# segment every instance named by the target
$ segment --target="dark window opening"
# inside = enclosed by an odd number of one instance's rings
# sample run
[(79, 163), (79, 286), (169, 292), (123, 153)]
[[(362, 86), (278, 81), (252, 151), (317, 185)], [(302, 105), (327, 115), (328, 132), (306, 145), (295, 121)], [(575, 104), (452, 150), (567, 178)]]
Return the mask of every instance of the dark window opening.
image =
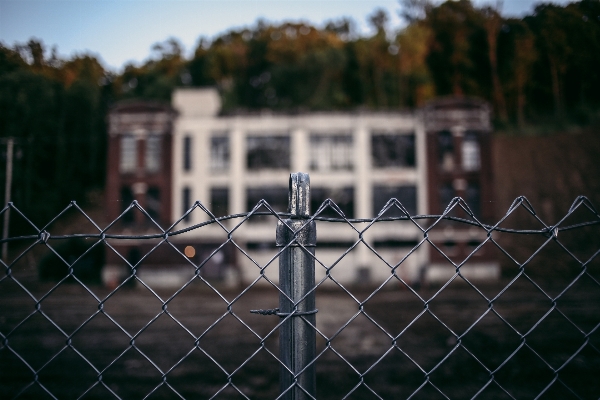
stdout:
[(156, 187), (150, 187), (146, 194), (146, 210), (152, 219), (156, 222), (160, 222), (160, 210), (161, 206), (160, 201), (160, 189)]
[[(344, 188), (311, 188), (311, 214), (315, 214), (324, 201), (329, 198), (335, 203), (344, 214), (346, 218), (354, 218), (354, 188), (350, 187)], [(330, 205), (318, 215), (322, 217), (340, 218), (341, 217)]]
[[(186, 213), (191, 207), (191, 189), (188, 187), (184, 187), (182, 191), (182, 215)], [(188, 222), (189, 222), (191, 218), (189, 214), (188, 215), (184, 217), (183, 221)]]
[(248, 242), (246, 246), (248, 250), (260, 251), (269, 250), (277, 249), (275, 241), (272, 241), (268, 242)]
[(453, 183), (446, 183), (441, 185), (439, 189), (440, 207), (439, 212), (441, 215), (455, 196), (456, 198), (456, 192), (452, 184)]
[(183, 170), (186, 171), (191, 171), (192, 167), (192, 138), (189, 136), (185, 136), (183, 139)]
[[(288, 189), (284, 187), (263, 187), (261, 188), (251, 188), (247, 189), (246, 198), (246, 207), (249, 212), (258, 204), (260, 200), (264, 199), (275, 212), (287, 212), (288, 206)], [(252, 216), (249, 220), (254, 222), (265, 221), (268, 216)], [(267, 212), (270, 210), (263, 206), (257, 212)]]
[[(131, 204), (135, 200), (134, 195), (131, 187), (125, 186), (121, 188), (120, 198), (121, 196), (121, 212), (124, 212)], [(122, 223), (127, 224), (133, 224), (135, 217), (132, 209), (121, 217)]]
[(448, 256), (457, 254), (458, 250), (458, 246), (456, 242), (448, 239), (442, 243), (440, 250), (442, 250), (442, 252)]
[(419, 243), (415, 240), (376, 240), (373, 244), (376, 249), (394, 249), (401, 248), (412, 249)]
[(228, 215), (229, 211), (229, 192), (228, 188), (212, 188), (210, 192), (210, 210), (214, 216), (219, 217)]
[[(416, 186), (375, 186), (373, 190), (373, 215), (378, 215), (380, 212), (391, 198), (396, 198), (406, 209), (410, 215), (416, 215), (417, 211), (417, 191)], [(393, 217), (406, 216), (397, 206), (393, 206), (384, 213), (384, 217)]]
[(394, 167), (414, 167), (416, 163), (415, 154), (415, 138), (414, 134), (403, 135), (401, 134), (373, 134), (371, 139), (372, 165), (377, 168)]
[(478, 218), (481, 216), (481, 202), (480, 189), (478, 184), (474, 182), (468, 182), (465, 192), (465, 200), (474, 215)]
[(249, 136), (247, 139), (247, 166), (249, 170), (272, 169), (290, 169), (290, 140), (289, 136)]
[(140, 249), (137, 247), (133, 247), (128, 251), (127, 256), (127, 262), (130, 264), (131, 268), (139, 268), (139, 265), (137, 265), (141, 260), (142, 259), (142, 255)]
[(467, 242), (466, 246), (466, 250), (469, 255), (475, 251), (477, 252), (474, 254), (479, 255), (483, 255), (485, 252), (485, 248), (486, 246), (484, 245), (476, 251), (476, 249), (481, 245), (482, 241), (483, 240), (478, 240), (472, 239)]
[(455, 165), (454, 156), (454, 149), (453, 136), (451, 132), (446, 130), (437, 133), (438, 145), (438, 160), (440, 167), (443, 171), (450, 171), (454, 170)]

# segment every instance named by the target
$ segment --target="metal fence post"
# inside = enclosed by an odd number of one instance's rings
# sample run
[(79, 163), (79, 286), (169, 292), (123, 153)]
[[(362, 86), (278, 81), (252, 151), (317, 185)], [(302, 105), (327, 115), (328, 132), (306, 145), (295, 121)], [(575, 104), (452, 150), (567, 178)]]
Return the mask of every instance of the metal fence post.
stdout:
[(280, 373), (280, 387), (283, 399), (288, 400), (308, 399), (316, 395), (316, 376), (314, 363), (308, 366), (316, 357), (316, 333), (314, 327), (316, 322), (315, 295), (314, 291), (307, 295), (315, 286), (315, 262), (314, 257), (316, 242), (316, 225), (314, 221), (307, 223), (310, 212), (310, 185), (308, 173), (295, 173), (290, 175), (289, 190), (289, 212), (292, 218), (277, 222), (276, 244), (281, 247), (291, 243), (282, 253), (279, 258), (279, 282), (281, 290), (278, 316), (286, 319), (280, 327), (280, 358), (283, 364)]

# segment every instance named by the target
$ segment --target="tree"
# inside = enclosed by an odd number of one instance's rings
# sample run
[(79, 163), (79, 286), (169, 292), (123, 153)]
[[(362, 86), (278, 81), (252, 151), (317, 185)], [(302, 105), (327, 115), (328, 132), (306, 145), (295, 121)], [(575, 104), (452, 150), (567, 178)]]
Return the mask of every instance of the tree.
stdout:
[[(14, 180), (20, 183), (13, 188), (13, 201), (37, 224), (44, 224), (71, 200), (85, 202), (87, 192), (92, 189), (102, 187), (104, 183), (106, 129), (104, 125), (104, 118), (110, 92), (101, 81), (107, 75), (98, 61), (92, 55), (77, 56), (67, 61), (59, 59), (54, 50), (48, 58), (42, 42), (31, 40), (25, 45), (16, 45), (14, 49), (0, 48), (0, 69), (0, 135), (17, 138), (22, 156), (14, 166)], [(26, 228), (15, 224), (14, 229)], [(36, 200), (45, 199), (41, 203)]]
[(525, 125), (527, 100), (527, 93), (531, 86), (533, 66), (537, 59), (538, 55), (535, 44), (535, 36), (526, 23), (519, 19), (506, 19), (500, 34), (498, 47), (499, 57), (502, 61), (499, 65), (499, 73), (502, 74), (504, 83), (503, 88), (511, 97), (511, 109), (516, 117), (517, 125), (521, 128)]
[(399, 0), (401, 8), (399, 14), (402, 19), (409, 24), (412, 24), (419, 21), (423, 21), (426, 17), (427, 13), (433, 8), (432, 0)]
[(489, 91), (489, 60), (487, 56), (486, 35), (481, 16), (469, 0), (461, 0), (457, 1), (447, 1), (436, 7), (429, 8), (424, 21), (433, 32), (431, 46), (428, 58), (428, 64), (433, 76), (438, 94), (469, 95), (488, 97)]
[(425, 23), (414, 22), (401, 31), (396, 38), (399, 48), (399, 73), (402, 84), (401, 91), (401, 95), (404, 100), (402, 104), (413, 107), (418, 107), (423, 105), (425, 101), (431, 98), (435, 95), (435, 88), (429, 68), (427, 64), (427, 58), (430, 49), (429, 45), (431, 40), (432, 32)]
[(499, 116), (500, 120), (505, 123), (508, 122), (508, 117), (504, 95), (498, 72), (497, 45), (498, 36), (503, 23), (503, 19), (499, 13), (498, 10), (491, 7), (484, 7), (480, 11), (484, 18), (484, 26), (486, 33), (491, 77), (492, 77), (493, 98), (494, 104)]

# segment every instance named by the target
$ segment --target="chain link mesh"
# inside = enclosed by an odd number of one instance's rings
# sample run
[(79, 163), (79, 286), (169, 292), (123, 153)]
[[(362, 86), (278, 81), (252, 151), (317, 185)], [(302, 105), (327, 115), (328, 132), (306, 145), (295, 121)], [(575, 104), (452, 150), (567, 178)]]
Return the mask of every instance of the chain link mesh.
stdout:
[[(171, 227), (164, 229), (136, 201), (103, 229), (74, 202), (43, 227), (38, 227), (11, 203), (4, 208), (24, 233), (1, 241), (8, 244), (0, 280), (0, 398), (120, 398), (280, 398), (278, 330), (289, 317), (301, 318), (317, 332), (317, 354), (311, 364), (317, 368), (317, 398), (442, 399), (600, 398), (600, 341), (600, 215), (585, 197), (579, 197), (561, 220), (548, 225), (523, 196), (516, 200), (496, 224), (480, 222), (463, 200), (455, 197), (442, 215), (410, 215), (398, 200), (392, 198), (374, 219), (348, 219), (334, 202), (328, 199), (309, 219), (320, 227), (334, 224), (349, 241), (316, 246), (317, 282), (309, 293), (315, 293), (318, 312), (314, 326), (303, 313), (278, 313), (277, 260), (284, 248), (253, 246), (238, 238), (239, 230), (267, 225), (275, 232), (275, 223), (290, 217), (261, 200), (250, 212), (217, 218), (199, 201)], [(451, 276), (438, 283), (406, 276), (404, 267), (424, 247), (446, 264)], [(419, 239), (387, 252), (370, 236), (375, 226), (386, 224), (398, 230), (418, 229)], [(482, 252), (502, 265), (501, 279), (481, 281), (462, 272)], [(348, 271), (360, 250), (375, 256), (376, 279), (348, 281)], [(127, 271), (110, 288), (100, 284), (96, 259), (111, 256)], [(463, 258), (433, 236), (468, 231), (478, 238)], [(191, 258), (181, 243), (201, 242), (199, 232), (212, 228), (213, 243)], [(231, 257), (246, 268), (243, 273), (232, 266), (211, 276), (215, 262)], [(121, 224), (129, 213), (138, 213), (147, 223), (137, 232)], [(182, 222), (193, 213), (205, 215), (205, 222), (185, 227)], [(146, 246), (135, 258), (123, 253), (125, 245)], [(184, 280), (175, 288), (158, 284), (174, 275)], [(149, 265), (164, 262), (166, 256), (171, 261), (149, 275)], [(168, 275), (175, 266), (183, 273)], [(222, 275), (237, 275), (239, 279), (225, 279)]]

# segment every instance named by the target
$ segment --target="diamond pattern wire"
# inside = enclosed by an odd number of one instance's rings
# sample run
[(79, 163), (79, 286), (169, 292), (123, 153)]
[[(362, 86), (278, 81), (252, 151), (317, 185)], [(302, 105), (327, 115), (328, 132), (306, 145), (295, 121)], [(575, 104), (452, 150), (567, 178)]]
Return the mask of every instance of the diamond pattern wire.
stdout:
[[(277, 272), (279, 257), (292, 246), (255, 248), (245, 242), (246, 233), (266, 224), (274, 229), (277, 220), (284, 224), (291, 214), (277, 212), (262, 200), (249, 212), (217, 218), (199, 201), (173, 225), (164, 229), (135, 201), (115, 220), (102, 229), (74, 201), (44, 227), (37, 227), (11, 202), (0, 213), (11, 212), (31, 234), (3, 239), (10, 251), (1, 262), (4, 272), (0, 278), (0, 398), (118, 398), (285, 398), (296, 390), (306, 398), (446, 398), (516, 399), (525, 398), (599, 399), (600, 395), (600, 236), (600, 215), (586, 197), (579, 197), (561, 220), (551, 225), (543, 221), (525, 197), (519, 197), (495, 225), (480, 221), (461, 198), (454, 198), (442, 215), (411, 215), (397, 199), (391, 199), (376, 217), (366, 220), (346, 218), (336, 203), (327, 199), (305, 223), (344, 228), (353, 238), (343, 246), (317, 242), (315, 255), (300, 241), (298, 229), (291, 240), (315, 260), (317, 283), (297, 302), (280, 288)], [(279, 358), (279, 328), (298, 317), (316, 333), (316, 355), (303, 369), (294, 371)], [(451, 224), (480, 235), (461, 258), (437, 238)], [(85, 274), (101, 252), (125, 271), (108, 288)], [(418, 231), (417, 241), (385, 247), (371, 238), (382, 225)], [(426, 251), (450, 272), (442, 279), (426, 281), (420, 269), (418, 277), (406, 273), (406, 265), (416, 265)], [(483, 280), (467, 271), (484, 253), (503, 267), (501, 279)], [(94, 231), (65, 234), (54, 233), (51, 228), (68, 213), (74, 214)], [(124, 214), (139, 211), (148, 222), (144, 234), (131, 234), (120, 228)], [(210, 229), (214, 243), (193, 256), (184, 249), (185, 243), (201, 243), (198, 234)], [(316, 295), (316, 324), (308, 317), (315, 312), (299, 312), (299, 304), (309, 296)], [(374, 264), (356, 280), (348, 280), (361, 256)], [(316, 395), (301, 385), (301, 375), (316, 369)], [(206, 221), (180, 229), (182, 221), (192, 213), (204, 214)], [(293, 302), (291, 313), (281, 313), (276, 306), (280, 297)], [(87, 243), (74, 253), (61, 244), (77, 240)], [(528, 218), (538, 229), (506, 227)], [(279, 387), (279, 372), (292, 375), (290, 387)], [(145, 250), (134, 258), (125, 251), (131, 242)], [(167, 287), (160, 282), (174, 275), (180, 283)], [(223, 271), (215, 267), (229, 256), (233, 261)], [(538, 239), (535, 249), (526, 244), (529, 237)], [(402, 216), (385, 216), (394, 207)], [(237, 273), (237, 281), (226, 277)], [(169, 253), (168, 264), (161, 257)]]

